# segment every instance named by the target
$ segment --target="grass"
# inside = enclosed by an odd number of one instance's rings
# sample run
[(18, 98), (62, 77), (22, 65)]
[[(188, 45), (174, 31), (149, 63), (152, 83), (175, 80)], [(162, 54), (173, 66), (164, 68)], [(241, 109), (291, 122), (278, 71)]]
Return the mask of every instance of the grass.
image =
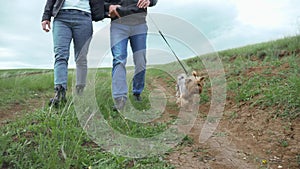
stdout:
[[(101, 146), (95, 144), (82, 128), (78, 120), (71, 95), (71, 90), (68, 90), (69, 100), (66, 106), (60, 107), (59, 109), (39, 108), (35, 111), (28, 113), (15, 121), (0, 127), (0, 146), (0, 168), (7, 168), (123, 168), (174, 168), (164, 160), (164, 155), (160, 155), (136, 159), (117, 156), (103, 150)], [(226, 74), (228, 96), (237, 104), (247, 103), (256, 108), (267, 110), (275, 117), (289, 120), (298, 119), (300, 115), (300, 66), (300, 56), (294, 51), (299, 50), (300, 42), (300, 37), (297, 36), (274, 41), (218, 52), (223, 62)], [(0, 111), (11, 109), (16, 102), (26, 107), (28, 100), (46, 100), (53, 95), (53, 72), (48, 70), (0, 70), (0, 81)], [(109, 68), (97, 70), (95, 90), (97, 94), (96, 100), (105, 120), (115, 130), (124, 135), (136, 138), (148, 138), (164, 132), (174, 121), (164, 122), (141, 123), (132, 121), (117, 113), (110, 111), (113, 104), (111, 96), (111, 77)], [(142, 95), (144, 99), (141, 105), (133, 102), (133, 106), (138, 112), (152, 109), (149, 96), (156, 88), (163, 87), (171, 91), (166, 97), (166, 109), (170, 111), (178, 111), (170, 98), (174, 93), (174, 78), (164, 71), (176, 72), (176, 66), (169, 64), (160, 69), (151, 69), (147, 72), (146, 87), (145, 91)], [(201, 104), (210, 102), (210, 81), (207, 79), (205, 88), (201, 96)], [(204, 70), (204, 66), (198, 59), (192, 58), (185, 61), (188, 66), (197, 70)], [(181, 145), (193, 144), (193, 140), (189, 137), (184, 137)], [(279, 53), (283, 50), (291, 52), (290, 56), (279, 57)], [(238, 112), (232, 111), (229, 119), (234, 119), (238, 117)], [(287, 140), (279, 140), (279, 144), (285, 148), (288, 144)], [(72, 87), (73, 76), (69, 76), (69, 89)], [(227, 135), (219, 132), (218, 136)], [(131, 95), (128, 100), (132, 100)], [(174, 120), (177, 116), (172, 116)], [(297, 158), (299, 164), (299, 154)]]
[[(94, 168), (127, 168), (133, 166), (130, 168), (173, 168), (163, 160), (160, 156), (136, 159), (120, 157), (105, 151), (91, 140), (82, 128), (77, 118), (72, 99), (70, 96), (67, 105), (56, 109), (43, 108), (25, 115), (17, 121), (1, 127), (1, 149), (0, 166), (3, 168), (87, 168), (91, 166)], [(22, 76), (15, 73), (15, 77), (9, 77), (0, 81), (0, 84), (7, 90), (1, 90), (1, 92), (6, 94), (4, 105), (14, 103), (16, 99), (25, 105), (28, 99), (34, 99), (34, 93), (46, 93), (46, 97), (51, 97), (53, 92), (52, 81), (53, 76), (51, 71), (43, 74), (26, 75)], [(117, 114), (113, 118), (109, 115), (114, 112), (107, 110), (104, 114), (111, 126), (122, 133), (134, 137), (150, 137), (162, 131), (166, 126), (165, 124), (145, 125), (132, 122), (123, 118)], [(102, 95), (110, 99), (110, 80), (106, 83), (97, 85), (98, 87), (96, 91), (102, 94), (99, 99), (99, 105), (104, 104), (104, 108), (110, 108), (112, 101), (111, 99), (107, 100), (101, 98)], [(104, 72), (104, 74), (100, 72), (97, 77), (108, 78), (110, 72)], [(72, 75), (68, 81), (72, 82)], [(105, 89), (104, 93), (101, 93), (101, 89)], [(68, 95), (72, 95), (69, 90)], [(4, 106), (0, 107), (5, 110)]]
[[(254, 106), (264, 109), (272, 109), (273, 115), (275, 117), (280, 117), (288, 119), (294, 119), (300, 117), (300, 99), (299, 95), (300, 91), (300, 69), (299, 65), (300, 61), (299, 52), (300, 36), (293, 37), (278, 40), (244, 47), (220, 52), (219, 55), (223, 60), (224, 66), (227, 71), (227, 81), (228, 91), (234, 95), (234, 99), (237, 105), (243, 102), (247, 102)], [(285, 51), (290, 52), (288, 56), (279, 57), (278, 51)], [(266, 51), (264, 59), (259, 59), (258, 56), (260, 51)]]
[[(136, 137), (144, 138), (151, 137), (158, 134), (162, 132), (166, 129), (167, 125), (165, 124), (157, 123), (143, 124), (132, 121), (128, 119), (124, 119), (124, 117), (118, 113), (112, 112), (111, 108), (113, 104), (113, 101), (111, 97), (111, 82), (110, 73), (105, 73), (101, 72), (100, 74), (97, 74), (96, 92), (97, 94), (96, 98), (101, 112), (103, 112), (104, 117), (110, 125), (120, 132), (129, 136)], [(142, 102), (134, 102), (133, 97), (129, 94), (128, 102), (132, 103), (133, 106), (136, 110), (136, 112), (145, 111), (149, 110), (151, 107), (148, 95), (153, 87), (150, 83), (154, 79), (153, 77), (158, 78), (163, 78), (167, 79), (166, 82), (168, 84), (170, 80), (167, 74), (164, 74), (158, 70), (153, 69), (147, 71), (147, 77), (151, 77), (153, 78), (146, 78), (146, 83), (150, 84), (146, 88), (142, 95)], [(161, 75), (156, 76), (158, 71)], [(108, 98), (106, 101), (103, 97)], [(129, 87), (129, 91), (131, 91), (131, 87)]]
[[(21, 104), (26, 104), (26, 100), (27, 101), (32, 98), (39, 97), (40, 95), (44, 95), (44, 91), (49, 89), (52, 85), (51, 82), (52, 78), (49, 78), (49, 74), (50, 75), (48, 71), (36, 70), (31, 70), (25, 71), (21, 73), (20, 70), (16, 71), (10, 71), (5, 72), (1, 70), (0, 75), (2, 77), (0, 81), (0, 85), (1, 87), (0, 92), (3, 97), (0, 98), (0, 109), (5, 109), (14, 103)], [(30, 80), (27, 79), (28, 75), (30, 75)], [(23, 73), (26, 72), (28, 73)]]
[(3, 133), (1, 137), (2, 154), (4, 154), (1, 158), (2, 167), (13, 168), (87, 168), (91, 166), (94, 168), (126, 168), (133, 160), (136, 166), (147, 166), (155, 168), (167, 168), (169, 166), (157, 157), (136, 160), (122, 157), (115, 156), (104, 151), (92, 141), (89, 138), (82, 129), (77, 119), (75, 110), (69, 105), (70, 109), (60, 110), (62, 114), (48, 110), (40, 110), (32, 113), (26, 116), (20, 121), (11, 125), (9, 125), (2, 129)]

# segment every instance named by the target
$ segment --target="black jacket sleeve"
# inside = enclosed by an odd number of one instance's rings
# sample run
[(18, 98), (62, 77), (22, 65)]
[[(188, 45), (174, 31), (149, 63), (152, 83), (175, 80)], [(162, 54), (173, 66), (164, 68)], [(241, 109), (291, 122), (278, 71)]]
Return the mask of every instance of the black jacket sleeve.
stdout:
[(156, 5), (158, 0), (150, 0), (150, 5), (149, 6), (151, 7)]
[(104, 19), (104, 0), (90, 0), (90, 5), (91, 9), (92, 19), (94, 21), (99, 21), (103, 19)]
[(42, 18), (42, 21), (47, 20), (49, 20), (50, 22), (51, 19), (53, 7), (56, 1), (57, 0), (47, 0), (44, 10)]

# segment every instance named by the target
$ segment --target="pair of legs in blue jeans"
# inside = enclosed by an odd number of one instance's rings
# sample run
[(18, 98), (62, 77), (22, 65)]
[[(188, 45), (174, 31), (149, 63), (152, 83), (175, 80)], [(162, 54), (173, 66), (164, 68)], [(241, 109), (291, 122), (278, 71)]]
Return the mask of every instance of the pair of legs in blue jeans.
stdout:
[(146, 40), (148, 28), (146, 23), (137, 25), (127, 25), (115, 22), (112, 22), (110, 30), (111, 48), (112, 53), (113, 57), (112, 80), (112, 95), (116, 102), (120, 98), (127, 99), (128, 87), (126, 79), (126, 74), (127, 50), (128, 43), (129, 41), (133, 54), (133, 59), (135, 67), (135, 71), (132, 83), (132, 93), (135, 95), (140, 95), (144, 88), (145, 84), (146, 62)]
[(91, 40), (93, 32), (92, 21), (91, 14), (82, 11), (76, 10), (61, 10), (58, 14), (54, 19), (53, 24), (53, 38), (55, 59), (54, 68), (54, 81), (55, 87), (60, 86), (67, 90), (68, 72), (68, 63), (70, 52), (70, 44), (73, 39), (76, 67), (76, 87), (82, 87), (82, 88), (86, 85), (87, 67), (87, 56), (89, 44)]

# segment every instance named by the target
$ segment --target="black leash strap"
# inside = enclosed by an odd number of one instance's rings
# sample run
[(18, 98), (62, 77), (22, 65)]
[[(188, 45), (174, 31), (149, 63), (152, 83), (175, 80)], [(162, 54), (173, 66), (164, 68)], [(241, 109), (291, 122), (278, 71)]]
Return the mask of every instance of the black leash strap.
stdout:
[(151, 15), (148, 15), (151, 20), (155, 26), (161, 36), (164, 40), (167, 45), (172, 52), (173, 54), (176, 58), (179, 63), (184, 70), (186, 74), (187, 76), (188, 74), (188, 72), (181, 61), (180, 61), (179, 57), (178, 57), (173, 49), (163, 34), (160, 30), (158, 26), (150, 16)]

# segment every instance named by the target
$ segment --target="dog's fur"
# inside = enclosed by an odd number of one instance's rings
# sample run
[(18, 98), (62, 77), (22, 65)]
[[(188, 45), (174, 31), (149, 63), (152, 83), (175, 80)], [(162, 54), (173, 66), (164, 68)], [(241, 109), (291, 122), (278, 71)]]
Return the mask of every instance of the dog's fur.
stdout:
[(192, 76), (188, 76), (188, 78), (186, 74), (180, 74), (177, 79), (176, 90), (176, 95), (177, 99), (176, 103), (177, 103), (179, 107), (185, 107), (190, 103), (192, 103), (193, 95), (202, 93), (202, 91), (204, 84), (205, 77), (201, 76), (201, 78), (196, 71), (192, 71)]

